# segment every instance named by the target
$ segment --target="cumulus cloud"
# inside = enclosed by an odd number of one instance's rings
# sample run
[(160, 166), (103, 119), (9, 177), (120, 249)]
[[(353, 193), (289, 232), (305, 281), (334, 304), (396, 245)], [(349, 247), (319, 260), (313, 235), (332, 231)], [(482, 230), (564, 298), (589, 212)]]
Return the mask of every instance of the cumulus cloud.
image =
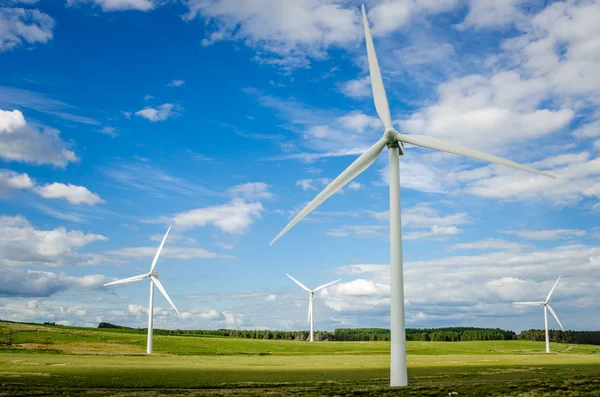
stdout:
[(78, 205), (81, 204), (93, 205), (105, 202), (98, 195), (93, 193), (83, 186), (78, 186), (70, 184), (64, 185), (66, 184), (56, 183), (49, 184), (37, 187), (33, 190), (41, 196), (48, 199), (54, 199), (61, 198), (67, 200), (69, 203)]
[(5, 216), (0, 218), (0, 233), (3, 237), (0, 241), (0, 264), (13, 267), (24, 266), (49, 267), (59, 267), (97, 264), (104, 259), (92, 254), (78, 254), (76, 249), (98, 241), (107, 241), (106, 237), (97, 234), (85, 233), (74, 230), (68, 231), (62, 227), (50, 230), (40, 230), (31, 225), (27, 219), (19, 216), (13, 217)]
[[(67, 276), (63, 273), (58, 274), (50, 272), (40, 271), (24, 270), (16, 268), (6, 267), (1, 269), (2, 275), (0, 279), (0, 296), (11, 297), (48, 297), (60, 292), (74, 290), (80, 290), (80, 291), (100, 288), (104, 283), (109, 282), (107, 278), (101, 275), (91, 275), (80, 277)], [(31, 301), (33, 306), (33, 304), (39, 301)]]
[(265, 301), (270, 302), (272, 302), (276, 300), (277, 298), (278, 297), (274, 294), (270, 294), (265, 297)]
[(173, 111), (174, 105), (169, 103), (167, 103), (156, 107), (158, 108), (147, 107), (139, 111), (135, 112), (135, 115), (145, 118), (152, 122), (164, 121), (173, 116), (177, 115), (177, 113)]
[(489, 78), (479, 75), (475, 75), (454, 79), (439, 86), (438, 90), (439, 98), (438, 103), (424, 108), (416, 112), (408, 119), (400, 122), (402, 129), (409, 133), (431, 135), (476, 148), (496, 150), (510, 143), (522, 142), (543, 137), (568, 126), (575, 114), (573, 110), (567, 107), (559, 109), (537, 108), (549, 94), (547, 82), (541, 78), (522, 79), (518, 72), (511, 71), (501, 71)]
[(201, 208), (175, 214), (172, 218), (172, 222), (176, 225), (183, 228), (200, 227), (210, 225), (218, 228), (226, 233), (239, 234), (244, 234), (252, 223), (261, 218), (261, 214), (265, 210), (260, 202), (249, 203), (244, 200), (239, 198), (234, 198), (230, 203)]
[(226, 40), (240, 40), (246, 45), (258, 51), (255, 60), (287, 69), (308, 65), (310, 58), (322, 58), (330, 47), (346, 47), (360, 39), (361, 30), (358, 11), (353, 8), (347, 8), (339, 1), (324, 3), (318, 0), (305, 0), (290, 2), (275, 0), (255, 2), (241, 2), (234, 0), (190, 0), (185, 3), (189, 10), (185, 17), (188, 21), (197, 17), (203, 17), (212, 22), (206, 36), (202, 41), (203, 46)]
[(0, 52), (12, 49), (25, 44), (45, 43), (52, 39), (55, 22), (50, 16), (35, 9), (11, 8), (0, 8)]
[(557, 179), (539, 177), (503, 167), (487, 166), (488, 170), (494, 170), (486, 175), (486, 172), (478, 172), (463, 188), (465, 192), (482, 197), (520, 200), (545, 199), (558, 206), (573, 205), (586, 198), (600, 198), (600, 158), (589, 159), (589, 153), (583, 152), (554, 156), (532, 164), (532, 166), (539, 166), (548, 169)]
[(463, 22), (455, 26), (460, 30), (464, 30), (469, 28), (478, 29), (500, 29), (508, 26), (525, 17), (519, 6), (527, 2), (526, 0), (499, 0), (495, 1), (479, 0), (470, 0), (469, 5), (469, 11)]
[(23, 115), (19, 110), (5, 111), (0, 109), (0, 158), (6, 161), (14, 161), (35, 164), (49, 164), (63, 168), (70, 162), (76, 162), (78, 159), (73, 151), (68, 150), (69, 145), (60, 138), (59, 131), (53, 129), (47, 128), (41, 131), (27, 124)]
[(370, 83), (370, 78), (371, 77), (367, 76), (354, 80), (347, 81), (342, 84), (340, 88), (343, 94), (349, 97), (354, 98), (364, 98), (371, 97), (372, 93)]
[(15, 190), (31, 189), (33, 187), (34, 183), (29, 176), (25, 173), (20, 174), (9, 170), (0, 170), (0, 197), (8, 197)]
[(441, 0), (437, 1), (431, 0), (417, 0), (413, 1), (397, 0), (391, 1), (382, 1), (372, 7), (368, 10), (368, 16), (370, 24), (372, 24), (372, 32), (374, 36), (381, 36), (386, 35), (410, 24), (416, 17), (448, 11), (454, 8), (459, 4), (459, 0)]
[[(451, 323), (483, 326), (490, 323), (507, 328), (522, 329), (528, 327), (528, 322), (515, 313), (512, 301), (537, 301), (545, 297), (559, 274), (564, 275), (553, 297), (556, 310), (568, 308), (574, 310), (582, 306), (594, 307), (597, 295), (597, 282), (586, 275), (600, 271), (599, 248), (585, 246), (559, 246), (539, 251), (521, 252), (510, 250), (467, 256), (452, 256), (420, 261), (404, 261), (405, 301), (407, 322), (413, 326), (433, 326)], [(390, 270), (388, 265), (351, 265), (338, 268), (336, 272), (356, 277), (354, 280), (331, 287), (322, 296), (327, 306), (344, 316), (365, 313), (381, 316), (389, 316)], [(578, 319), (578, 323), (566, 327), (593, 328), (594, 322)], [(572, 314), (563, 312), (567, 322)]]
[(209, 225), (219, 228), (222, 232), (233, 234), (244, 234), (247, 230), (256, 220), (261, 218), (264, 208), (262, 204), (259, 200), (272, 198), (274, 196), (269, 191), (269, 185), (261, 182), (253, 182), (234, 186), (228, 189), (226, 193), (234, 198), (228, 203), (190, 210), (173, 215), (170, 221), (174, 224), (183, 228), (201, 227)]

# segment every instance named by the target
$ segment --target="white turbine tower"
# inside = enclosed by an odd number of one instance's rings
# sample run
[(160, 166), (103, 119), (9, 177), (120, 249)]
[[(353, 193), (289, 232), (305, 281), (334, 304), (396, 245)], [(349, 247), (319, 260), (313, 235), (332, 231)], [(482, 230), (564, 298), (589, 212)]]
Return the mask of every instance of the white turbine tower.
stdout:
[(163, 287), (159, 280), (159, 273), (154, 271), (154, 270), (163, 247), (171, 228), (169, 227), (156, 253), (149, 273), (136, 276), (104, 284), (106, 286), (127, 283), (138, 281), (148, 278), (150, 279), (150, 296), (148, 314), (148, 329), (147, 350), (147, 354), (152, 354), (153, 320), (154, 292), (154, 286), (155, 284), (176, 312), (179, 314), (179, 312)]
[(318, 291), (336, 283), (340, 281), (340, 279), (331, 282), (320, 286), (312, 290), (307, 287), (291, 276), (286, 273), (286, 275), (303, 289), (308, 292), (310, 296), (309, 298), (308, 321), (310, 328), (310, 342), (314, 342), (314, 293)]
[(389, 153), (390, 191), (390, 254), (391, 276), (391, 315), (390, 319), (391, 337), (391, 357), (390, 382), (391, 386), (407, 386), (405, 332), (404, 299), (401, 236), (399, 168), (399, 156), (404, 154), (403, 142), (405, 143), (503, 165), (554, 178), (553, 176), (530, 167), (483, 152), (454, 144), (433, 137), (422, 135), (408, 135), (397, 132), (393, 127), (386, 95), (364, 7), (362, 7), (362, 12), (371, 83), (376, 110), (385, 128), (383, 137), (361, 155), (302, 210), (295, 217), (270, 243), (271, 245), (297, 223), (332, 195), (373, 164), (386, 145)]
[(549, 337), (548, 320), (547, 311), (549, 310), (563, 331), (565, 331), (561, 323), (556, 314), (548, 302), (549, 302), (550, 298), (556, 287), (561, 277), (560, 275), (552, 288), (548, 294), (545, 301), (541, 302), (513, 302), (513, 304), (523, 305), (527, 305), (544, 306), (545, 331), (546, 352), (550, 354), (550, 344)]

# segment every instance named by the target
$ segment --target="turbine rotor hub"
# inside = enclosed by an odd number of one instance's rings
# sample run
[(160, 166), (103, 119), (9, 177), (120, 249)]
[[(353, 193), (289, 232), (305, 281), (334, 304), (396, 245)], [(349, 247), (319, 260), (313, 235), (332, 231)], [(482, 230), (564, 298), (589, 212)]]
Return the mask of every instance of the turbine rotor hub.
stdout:
[(154, 271), (150, 273), (149, 276), (153, 277), (157, 279), (159, 278), (159, 273), (156, 271)]
[(385, 130), (384, 135), (388, 142), (388, 144), (392, 144), (397, 142), (397, 136), (398, 132), (394, 129), (392, 128), (390, 128)]

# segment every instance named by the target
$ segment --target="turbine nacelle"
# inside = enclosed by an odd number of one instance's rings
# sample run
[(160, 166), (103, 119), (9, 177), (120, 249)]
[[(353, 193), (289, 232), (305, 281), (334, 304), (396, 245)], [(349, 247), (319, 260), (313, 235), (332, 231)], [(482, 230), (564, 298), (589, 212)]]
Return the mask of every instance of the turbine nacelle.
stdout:
[(147, 275), (150, 277), (157, 279), (159, 278), (159, 272), (155, 271), (151, 272)]

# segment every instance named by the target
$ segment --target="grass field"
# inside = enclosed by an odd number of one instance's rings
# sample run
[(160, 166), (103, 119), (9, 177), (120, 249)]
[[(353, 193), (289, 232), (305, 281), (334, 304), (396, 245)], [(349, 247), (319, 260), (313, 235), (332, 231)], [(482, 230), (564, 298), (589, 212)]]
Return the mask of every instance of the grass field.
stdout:
[(389, 344), (385, 342), (322, 342), (318, 343), (183, 336), (155, 336), (154, 355), (144, 356), (145, 335), (106, 330), (0, 323), (0, 334), (6, 335), (9, 329), (13, 331), (12, 346), (0, 347), (0, 396), (59, 395), (129, 396), (146, 395), (371, 395), (447, 395), (454, 390), (463, 396), (502, 395), (600, 395), (600, 346), (551, 344), (552, 354), (543, 354), (544, 344), (540, 342), (515, 341), (463, 342), (407, 342), (409, 375), (415, 385), (399, 390), (390, 390), (387, 386), (389, 378)]

